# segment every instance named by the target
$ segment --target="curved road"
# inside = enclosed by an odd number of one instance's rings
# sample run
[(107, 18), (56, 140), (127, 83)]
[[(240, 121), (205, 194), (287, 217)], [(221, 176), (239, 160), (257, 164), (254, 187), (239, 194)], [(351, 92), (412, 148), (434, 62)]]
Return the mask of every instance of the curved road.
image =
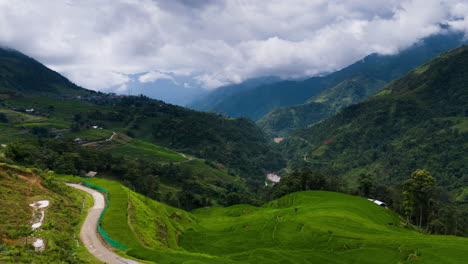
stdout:
[(112, 264), (137, 264), (142, 263), (136, 261), (124, 258), (118, 255), (111, 250), (109, 245), (108, 247), (99, 236), (97, 232), (97, 223), (100, 215), (104, 209), (105, 205), (105, 200), (103, 195), (99, 192), (93, 189), (85, 187), (81, 185), (77, 184), (66, 184), (69, 186), (86, 192), (92, 195), (94, 200), (94, 206), (90, 208), (87, 216), (84, 222), (80, 232), (80, 238), (83, 243), (89, 252), (101, 261), (105, 263)]

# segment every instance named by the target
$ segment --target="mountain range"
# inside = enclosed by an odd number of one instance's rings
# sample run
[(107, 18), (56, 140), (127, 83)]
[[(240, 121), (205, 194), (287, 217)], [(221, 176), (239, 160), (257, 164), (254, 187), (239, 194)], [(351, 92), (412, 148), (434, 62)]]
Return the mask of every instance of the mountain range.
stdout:
[[(410, 47), (394, 55), (384, 55), (372, 54), (343, 69), (321, 77), (314, 77), (301, 81), (282, 81), (269, 83), (254, 82), (254, 85), (233, 85), (229, 87), (231, 92), (223, 94), (216, 91), (191, 105), (196, 110), (219, 112), (234, 117), (245, 116), (257, 120), (258, 125), (270, 136), (287, 136), (294, 130), (324, 119), (335, 114), (343, 107), (357, 102), (381, 90), (386, 84), (425, 62), (439, 53), (458, 46), (464, 43), (463, 34), (449, 33), (429, 37)], [(216, 96), (216, 101), (211, 99)], [(221, 91), (227, 88), (220, 88)]]
[(346, 107), (337, 115), (303, 129), (299, 129), (281, 143), (282, 153), (286, 153), (291, 167), (309, 167), (316, 168), (331, 167), (337, 173), (345, 175), (351, 185), (361, 173), (370, 173), (376, 175), (376, 180), (389, 186), (401, 184), (414, 168), (425, 168), (433, 173), (439, 183), (453, 190), (466, 188), (468, 132), (468, 112), (466, 107), (468, 103), (468, 45), (445, 52), (402, 77), (393, 81), (378, 93), (357, 104)]

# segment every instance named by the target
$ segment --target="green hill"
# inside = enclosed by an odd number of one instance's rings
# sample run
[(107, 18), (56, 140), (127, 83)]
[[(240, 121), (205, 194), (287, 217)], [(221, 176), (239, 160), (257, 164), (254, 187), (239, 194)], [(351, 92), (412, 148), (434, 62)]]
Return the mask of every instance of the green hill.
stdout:
[[(109, 209), (103, 219), (103, 227), (110, 236), (129, 247), (128, 255), (162, 264), (167, 263), (463, 263), (468, 255), (468, 240), (461, 237), (425, 235), (405, 226), (404, 222), (398, 215), (363, 198), (333, 192), (317, 191), (297, 192), (270, 202), (260, 207), (241, 205), (226, 207), (201, 208), (189, 213), (170, 207), (134, 193), (115, 182), (92, 178), (89, 182), (109, 190), (111, 200)], [(129, 207), (128, 214), (120, 209)]]
[(320, 121), (332, 116), (348, 105), (354, 104), (380, 91), (386, 84), (418, 66), (424, 63), (438, 54), (449, 49), (457, 47), (462, 43), (462, 36), (458, 34), (450, 35), (434, 36), (426, 39), (420, 44), (414, 46), (395, 55), (389, 56), (371, 55), (342, 70), (325, 77), (333, 80), (326, 83), (322, 90), (317, 94), (305, 100), (303, 104), (275, 109), (256, 122), (270, 137), (274, 137), (278, 136), (285, 137), (289, 135), (295, 130)]
[[(251, 120), (244, 118), (233, 119), (217, 114), (199, 112), (142, 96), (121, 96), (90, 91), (76, 86), (65, 78), (34, 60), (16, 51), (3, 49), (0, 52), (0, 143), (9, 146), (4, 149), (11, 154), (6, 161), (48, 169), (58, 170), (63, 173), (76, 174), (99, 170), (99, 174), (120, 179), (140, 192), (155, 197), (159, 193), (164, 201), (171, 200), (173, 205), (179, 205), (178, 198), (183, 192), (196, 196), (193, 200), (202, 199), (208, 204), (226, 204), (228, 192), (251, 192), (262, 185), (266, 171), (273, 171), (285, 166), (285, 162), (279, 154), (273, 151), (265, 135)], [(155, 184), (141, 184), (140, 176), (150, 180)], [(108, 159), (100, 166), (95, 160)], [(160, 179), (160, 184), (157, 190), (156, 184)], [(71, 143), (76, 138), (75, 146)], [(110, 140), (114, 132), (116, 136)]]
[(344, 108), (338, 115), (301, 130), (280, 144), (285, 154), (290, 158), (290, 167), (310, 167), (317, 170), (329, 167), (338, 174), (344, 175), (352, 185), (361, 173), (372, 173), (379, 183), (389, 186), (398, 186), (415, 170), (419, 168), (427, 169), (436, 177), (438, 184), (454, 191), (466, 186), (468, 142), (467, 129), (468, 118), (466, 106), (468, 102), (468, 45), (442, 54), (399, 79), (395, 80), (379, 93), (358, 104)]
[(201, 230), (187, 232), (182, 236), (181, 246), (190, 251), (218, 256), (222, 256), (233, 263), (404, 263), (413, 261), (419, 263), (462, 263), (468, 254), (465, 238), (424, 235), (401, 227), (401, 221), (397, 215), (364, 199), (343, 194), (319, 191), (292, 193), (258, 208), (242, 205), (224, 208), (199, 209), (193, 214), (200, 219)]
[[(32, 169), (0, 163), (0, 263), (83, 263), (100, 263), (75, 239), (79, 234), (80, 225), (84, 218), (86, 209), (93, 205), (92, 198), (76, 190), (70, 190), (62, 183), (53, 178), (47, 173), (37, 169)], [(40, 200), (48, 200), (51, 204), (44, 210), (45, 217), (42, 225), (34, 233), (30, 224), (37, 222), (38, 211), (34, 212), (30, 204)], [(35, 238), (42, 238), (45, 244), (45, 249), (41, 252), (35, 252), (32, 244)]]
[(317, 95), (310, 99), (304, 104), (275, 109), (256, 122), (270, 137), (286, 137), (298, 129), (325, 119), (335, 114), (344, 107), (358, 102), (367, 97), (374, 94), (382, 89), (385, 85), (386, 81), (370, 77), (360, 75), (341, 82), (334, 86), (327, 88)]
[[(24, 121), (16, 115), (13, 119), (12, 110), (14, 113), (29, 114), (22, 117), (33, 116), (37, 119), (42, 119), (42, 124), (37, 125), (54, 131), (61, 130), (61, 134), (67, 134), (64, 130), (81, 133), (74, 133), (77, 137), (88, 130), (93, 126), (99, 126), (111, 131), (115, 131), (146, 142), (159, 145), (177, 151), (193, 155), (220, 163), (231, 169), (233, 174), (240, 174), (255, 181), (260, 182), (263, 178), (265, 170), (276, 170), (284, 164), (280, 156), (272, 150), (265, 135), (252, 121), (245, 118), (231, 119), (218, 114), (198, 112), (144, 97), (119, 97), (107, 94), (99, 94), (80, 97), (43, 96), (39, 94), (19, 94), (12, 97), (0, 99), (0, 107), (5, 111), (9, 111), (0, 126), (5, 127), (0, 133), (0, 138), (15, 135), (29, 136), (27, 131), (34, 126), (35, 121), (28, 120)], [(26, 109), (34, 109), (34, 113), (26, 113)], [(25, 122), (30, 123), (29, 129), (25, 127)]]
[(49, 69), (35, 60), (17, 51), (10, 49), (0, 48), (0, 92), (4, 96), (12, 96), (16, 94), (21, 93), (62, 96), (73, 96), (93, 94), (96, 92), (84, 89), (74, 84), (67, 79), (56, 72)]
[(210, 111), (214, 105), (221, 104), (226, 98), (234, 95), (240, 92), (250, 90), (263, 85), (275, 83), (281, 81), (281, 79), (277, 77), (265, 77), (261, 78), (255, 78), (247, 80), (239, 84), (228, 85), (220, 87), (210, 92), (201, 98), (198, 98), (188, 105), (189, 107), (200, 111)]

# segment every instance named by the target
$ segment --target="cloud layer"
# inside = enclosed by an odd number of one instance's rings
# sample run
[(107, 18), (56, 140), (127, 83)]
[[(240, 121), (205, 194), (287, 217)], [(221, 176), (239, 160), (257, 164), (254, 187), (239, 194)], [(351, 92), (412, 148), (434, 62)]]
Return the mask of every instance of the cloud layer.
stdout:
[(441, 31), (441, 25), (448, 25), (453, 30), (468, 32), (468, 2), (464, 0), (388, 0), (384, 1), (366, 0), (274, 0), (268, 1), (252, 0), (33, 0), (0, 0), (0, 44), (15, 48), (37, 59), (48, 66), (62, 73), (78, 84), (91, 89), (102, 90), (126, 87), (132, 80), (131, 75), (142, 74), (136, 81), (147, 83), (163, 79), (177, 83), (173, 76), (189, 76), (202, 87), (210, 89), (226, 84), (240, 82), (248, 78), (263, 76), (279, 76), (285, 78), (303, 77), (339, 69), (371, 53), (393, 54), (415, 43), (423, 38)]

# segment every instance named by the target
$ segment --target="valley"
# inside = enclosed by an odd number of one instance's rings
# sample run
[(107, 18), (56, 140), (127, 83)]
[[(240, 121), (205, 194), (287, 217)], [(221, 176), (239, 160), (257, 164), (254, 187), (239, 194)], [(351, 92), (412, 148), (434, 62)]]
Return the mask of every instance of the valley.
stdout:
[[(0, 47), (0, 263), (102, 263), (215, 264), (390, 263), (465, 263), (468, 258), (468, 52), (465, 35), (448, 31), (448, 25), (439, 25), (444, 33), (425, 36), (392, 52), (369, 54), (348, 66), (331, 71), (313, 71), (313, 77), (302, 74), (296, 78), (280, 78), (266, 71), (240, 83), (214, 80), (205, 75), (196, 80), (223, 85), (192, 102), (191, 109), (141, 95), (123, 94), (124, 86), (116, 88), (120, 93), (95, 91), (81, 87), (33, 58), (13, 49)], [(191, 83), (178, 84), (174, 74), (152, 71), (147, 73), (133, 73), (125, 78), (113, 71), (113, 78), (144, 82), (159, 78), (190, 90)], [(233, 79), (242, 80), (241, 75), (232, 75)]]

